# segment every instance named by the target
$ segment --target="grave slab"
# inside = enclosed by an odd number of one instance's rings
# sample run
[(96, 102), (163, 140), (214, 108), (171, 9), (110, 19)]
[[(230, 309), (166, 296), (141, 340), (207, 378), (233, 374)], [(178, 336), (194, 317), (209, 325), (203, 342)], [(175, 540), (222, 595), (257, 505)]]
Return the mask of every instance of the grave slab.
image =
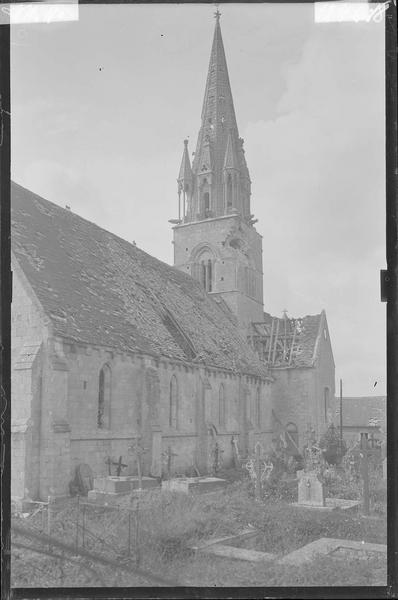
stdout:
[(250, 539), (259, 535), (259, 531), (253, 528), (248, 528), (241, 531), (240, 533), (222, 537), (218, 538), (209, 539), (202, 543), (191, 547), (192, 550), (196, 551), (201, 550), (215, 544), (227, 544), (240, 543), (241, 541)]
[(329, 538), (321, 538), (298, 549), (283, 557), (280, 561), (281, 564), (289, 564), (297, 566), (313, 560), (320, 555), (344, 556), (344, 552), (354, 553), (359, 558), (368, 558), (375, 553), (380, 556), (386, 555), (387, 551), (387, 546), (383, 544), (377, 544), (343, 539)]
[[(136, 476), (126, 476), (122, 477), (112, 476), (97, 478), (94, 481), (94, 489), (88, 492), (88, 500), (93, 502), (104, 503), (117, 503), (119, 498), (123, 498), (130, 493), (138, 491), (139, 487), (139, 478)], [(154, 489), (159, 487), (159, 483), (158, 480), (150, 477), (142, 477), (142, 489)]]
[(209, 554), (229, 559), (241, 560), (251, 562), (273, 561), (276, 557), (274, 554), (239, 548), (232, 546), (220, 544), (213, 544), (200, 550), (203, 553)]
[(299, 508), (314, 510), (329, 511), (338, 509), (341, 510), (353, 510), (358, 508), (361, 504), (361, 502), (357, 500), (349, 500), (338, 498), (325, 498), (325, 505), (310, 504), (298, 503), (300, 502), (293, 503), (290, 505)]
[(223, 479), (215, 477), (185, 477), (183, 478), (176, 478), (168, 480), (162, 482), (162, 490), (173, 491), (177, 491), (187, 493), (204, 493), (216, 491), (222, 489), (227, 485), (227, 481)]
[(93, 487), (94, 491), (97, 491), (105, 493), (115, 493), (126, 492), (130, 491), (131, 487), (129, 477), (107, 476), (109, 477), (103, 477), (95, 478)]
[(87, 497), (88, 502), (94, 502), (100, 504), (117, 504), (119, 500), (127, 497), (130, 491), (126, 492), (121, 492), (117, 493), (111, 492), (104, 492), (96, 490), (89, 490)]

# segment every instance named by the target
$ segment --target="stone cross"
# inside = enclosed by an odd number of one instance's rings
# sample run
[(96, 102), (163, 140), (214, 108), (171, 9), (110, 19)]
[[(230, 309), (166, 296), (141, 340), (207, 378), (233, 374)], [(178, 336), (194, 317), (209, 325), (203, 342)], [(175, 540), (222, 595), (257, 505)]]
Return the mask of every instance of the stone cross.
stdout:
[(126, 468), (128, 465), (122, 463), (122, 456), (120, 456), (118, 461), (113, 461), (109, 456), (105, 461), (105, 463), (108, 467), (108, 475), (111, 476), (111, 466), (113, 465), (117, 467), (116, 470), (116, 476), (120, 476), (122, 468)]
[(139, 490), (143, 489), (142, 488), (142, 470), (141, 459), (143, 455), (149, 450), (144, 447), (138, 438), (128, 449), (129, 454), (134, 454), (136, 458), (138, 478), (139, 480)]
[(314, 471), (319, 470), (321, 465), (322, 459), (322, 450), (314, 441), (305, 448), (304, 452), (305, 466), (305, 470), (310, 472)]
[(261, 483), (265, 476), (265, 472), (269, 473), (269, 465), (266, 472), (265, 469), (265, 461), (263, 457), (263, 449), (260, 443), (258, 441), (255, 445), (255, 452), (254, 456), (247, 461), (245, 466), (254, 482), (255, 490), (255, 496), (258, 501), (261, 497)]
[(173, 458), (179, 454), (177, 454), (172, 452), (172, 448), (169, 445), (166, 451), (162, 453), (163, 463), (164, 464), (166, 465), (167, 475), (168, 480), (172, 479), (171, 478), (171, 474)]
[(213, 451), (213, 469), (212, 469), (214, 474), (217, 473), (221, 466), (221, 454), (224, 453), (224, 450), (220, 448), (219, 442), (215, 442), (214, 448)]
[(265, 463), (264, 464), (262, 473), (261, 477), (262, 481), (263, 479), (268, 480), (274, 468), (274, 466), (271, 460), (267, 459)]
[(120, 477), (122, 469), (122, 468), (126, 468), (128, 465), (122, 463), (122, 456), (120, 456), (118, 461), (116, 462), (111, 463), (116, 466), (116, 476)]
[(235, 435), (233, 435), (231, 441), (231, 442), (233, 449), (233, 454), (235, 466), (237, 468), (241, 466), (241, 455), (240, 457), (238, 442)]
[(111, 476), (111, 466), (113, 463), (112, 459), (108, 456), (106, 460), (105, 459), (105, 463), (108, 467), (108, 475)]

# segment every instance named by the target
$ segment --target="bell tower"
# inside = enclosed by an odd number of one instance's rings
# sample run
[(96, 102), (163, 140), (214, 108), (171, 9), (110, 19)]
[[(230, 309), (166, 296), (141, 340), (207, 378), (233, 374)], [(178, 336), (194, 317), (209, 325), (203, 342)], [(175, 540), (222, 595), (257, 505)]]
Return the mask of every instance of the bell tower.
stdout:
[(251, 321), (263, 321), (262, 238), (254, 228), (255, 220), (250, 207), (251, 183), (242, 140), (239, 136), (220, 25), (220, 11), (215, 12), (216, 20), (201, 117), (201, 125), (191, 167), (188, 149), (188, 140), (184, 140), (183, 154), (178, 180), (178, 219), (170, 220), (174, 225), (174, 266), (199, 280), (208, 293), (222, 297), (236, 316), (242, 329), (246, 330)]

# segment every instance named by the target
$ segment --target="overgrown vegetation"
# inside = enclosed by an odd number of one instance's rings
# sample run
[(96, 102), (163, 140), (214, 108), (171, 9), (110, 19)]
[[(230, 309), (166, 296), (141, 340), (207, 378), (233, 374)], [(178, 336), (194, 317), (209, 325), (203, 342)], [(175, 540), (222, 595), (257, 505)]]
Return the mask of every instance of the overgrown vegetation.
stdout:
[[(331, 585), (342, 584), (375, 585), (374, 580), (384, 577), (384, 561), (372, 562), (372, 569), (365, 568), (362, 560), (329, 558), (316, 560), (317, 571), (312, 567), (296, 569), (276, 564), (271, 568), (266, 565), (259, 567), (246, 563), (243, 568), (239, 562), (231, 562), (224, 559), (209, 559), (193, 553), (190, 547), (203, 541), (238, 533), (245, 527), (252, 526), (260, 532), (256, 549), (282, 556), (322, 537), (332, 537), (386, 544), (386, 519), (365, 519), (359, 515), (337, 510), (329, 512), (303, 510), (291, 505), (291, 501), (297, 499), (297, 481), (293, 484), (287, 477), (270, 481), (264, 487), (262, 501), (255, 501), (252, 481), (246, 477), (229, 484), (223, 491), (198, 496), (154, 491), (143, 493), (138, 504), (128, 497), (124, 506), (116, 508), (78, 505), (77, 499), (72, 499), (53, 514), (51, 520), (51, 535), (65, 542), (105, 556), (116, 558), (163, 575), (174, 573), (180, 585)], [(59, 560), (52, 569), (48, 569), (49, 557), (36, 557), (32, 562), (31, 555), (18, 550), (17, 567), (13, 574), (14, 585), (28, 585), (30, 565), (44, 564), (43, 576), (48, 585), (62, 585), (59, 581), (53, 584), (47, 579), (59, 571), (59, 579), (70, 580)], [(330, 478), (327, 494), (347, 498), (360, 498), (361, 483), (342, 475)], [(371, 497), (374, 510), (381, 514), (385, 511), (386, 490), (384, 482), (378, 478), (371, 478)], [(46, 529), (46, 521), (38, 515), (17, 521), (37, 530)], [(98, 582), (84, 583), (93, 579), (89, 568), (74, 577), (85, 585), (98, 585)], [(119, 585), (136, 585), (133, 575), (130, 583), (126, 582), (126, 574), (122, 574)], [(31, 577), (32, 585), (38, 585), (36, 575)], [(77, 568), (73, 565), (68, 569), (75, 574)], [(15, 581), (15, 577), (21, 577), (25, 583)], [(182, 573), (178, 571), (178, 565), (184, 565)], [(28, 562), (23, 558), (30, 555)]]
[(275, 563), (252, 564), (247, 562), (231, 561), (215, 557), (199, 556), (195, 562), (189, 561), (179, 561), (175, 563), (170, 571), (171, 577), (178, 574), (180, 585), (189, 586), (208, 586), (212, 587), (235, 586), (246, 587), (255, 586), (270, 587), (289, 586), (293, 587), (308, 586), (386, 586), (386, 559), (377, 559), (371, 562), (357, 559), (345, 560), (327, 557), (320, 557), (308, 564), (300, 566), (282, 565)]

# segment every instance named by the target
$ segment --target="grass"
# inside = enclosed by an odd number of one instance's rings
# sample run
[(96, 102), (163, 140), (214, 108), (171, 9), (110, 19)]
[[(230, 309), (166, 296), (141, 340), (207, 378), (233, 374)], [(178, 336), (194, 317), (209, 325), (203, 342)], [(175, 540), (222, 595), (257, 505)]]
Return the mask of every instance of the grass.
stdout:
[(377, 559), (371, 562), (357, 559), (339, 559), (322, 556), (308, 564), (299, 566), (284, 565), (273, 563), (251, 563), (240, 561), (230, 561), (221, 558), (202, 555), (194, 561), (190, 559), (174, 563), (169, 571), (170, 576), (178, 576), (180, 585), (186, 586), (233, 587), (237, 586), (242, 587), (258, 586), (262, 587), (297, 586), (386, 586), (386, 559)]
[[(317, 559), (313, 565), (298, 568), (286, 567), (277, 563), (270, 565), (259, 565), (193, 554), (189, 547), (204, 540), (237, 533), (250, 524), (260, 532), (257, 550), (283, 555), (322, 537), (332, 537), (386, 544), (386, 522), (385, 518), (365, 519), (359, 515), (336, 510), (329, 512), (303, 510), (291, 505), (276, 494), (266, 497), (263, 502), (256, 502), (252, 496), (251, 486), (245, 481), (237, 481), (218, 493), (197, 496), (175, 493), (146, 492), (140, 501), (138, 531), (141, 566), (162, 575), (175, 577), (181, 585), (239, 585), (243, 586), (314, 585), (385, 585), (385, 560), (377, 559), (367, 562), (350, 558), (324, 557)], [(85, 509), (85, 548), (112, 557), (126, 558), (128, 543), (128, 506), (115, 510), (90, 506)], [(60, 508), (52, 520), (52, 535), (67, 543), (74, 544), (76, 539), (77, 505), (74, 498), (68, 504)], [(57, 569), (64, 578), (92, 581), (93, 575), (87, 570), (78, 577), (64, 574), (60, 564), (52, 569), (44, 568), (43, 578), (54, 577)], [(130, 512), (131, 556), (134, 564), (136, 556), (136, 530), (135, 513)], [(27, 526), (41, 528), (41, 516), (37, 515), (25, 521)], [(13, 576), (26, 578), (30, 570), (25, 559), (25, 571), (18, 567)], [(147, 585), (144, 583), (128, 583), (124, 573), (115, 585)], [(33, 563), (48, 565), (49, 557), (36, 558)], [(381, 487), (379, 501), (383, 503), (383, 491)], [(79, 529), (79, 546), (82, 542), (82, 533)], [(16, 563), (24, 562), (23, 553)], [(99, 585), (94, 582), (80, 585)], [(38, 580), (36, 574), (31, 580)], [(82, 523), (82, 511), (79, 518)], [(73, 573), (74, 567), (68, 569)]]

